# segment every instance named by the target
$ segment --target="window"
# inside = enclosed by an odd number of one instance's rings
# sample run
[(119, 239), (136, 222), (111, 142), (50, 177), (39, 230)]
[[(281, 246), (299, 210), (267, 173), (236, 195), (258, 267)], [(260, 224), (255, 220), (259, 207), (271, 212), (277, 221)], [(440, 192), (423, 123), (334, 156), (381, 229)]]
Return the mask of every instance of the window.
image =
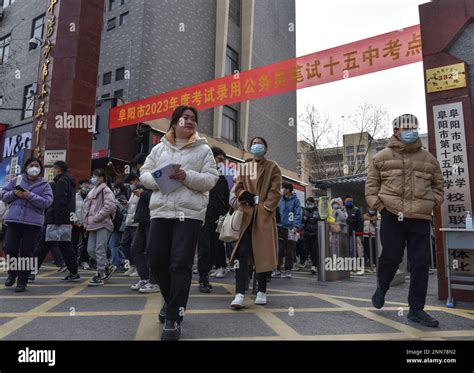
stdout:
[(3, 8), (5, 8), (14, 3), (16, 1), (14, 0), (3, 0)]
[(0, 96), (0, 106), (4, 105), (3, 104), (3, 96)]
[(110, 93), (106, 93), (108, 94), (104, 94), (100, 97), (104, 99), (106, 98), (110, 98)]
[(32, 94), (33, 85), (33, 84), (29, 85), (24, 88), (22, 112), (22, 120), (33, 116), (34, 96), (33, 92)]
[(7, 35), (7, 36), (1, 39), (0, 40), (0, 64), (1, 64), (5, 63), (8, 59), (9, 55), (11, 38), (11, 35)]
[(350, 145), (352, 146), (347, 146), (346, 149), (347, 154), (353, 154), (354, 152), (354, 146)]
[(118, 90), (114, 92), (114, 98), (123, 98), (124, 94), (124, 93), (123, 89), (119, 90)]
[[(41, 40), (43, 39), (44, 27), (44, 20), (45, 14), (43, 14), (33, 20), (32, 27), (31, 38), (37, 38)], [(30, 50), (32, 49), (30, 46)]]
[(123, 80), (125, 76), (125, 68), (123, 67), (116, 70), (115, 80), (118, 81)]
[(120, 15), (119, 23), (119, 26), (126, 25), (127, 23), (129, 12), (127, 12)]
[(237, 52), (228, 46), (227, 45), (226, 58), (225, 75), (230, 75), (234, 74), (235, 71), (239, 69), (238, 60), (239, 62), (239, 56)]
[(109, 0), (109, 11), (111, 11), (115, 8), (116, 2), (116, 0)]
[(111, 83), (112, 73), (113, 72), (108, 72), (103, 75), (103, 85), (107, 85)]
[(230, 0), (229, 5), (229, 19), (233, 21), (236, 25), (240, 26), (241, 10), (241, 0)]
[(365, 153), (365, 145), (358, 145), (357, 150), (358, 153)]
[(221, 136), (226, 139), (231, 141), (236, 142), (237, 136), (237, 122), (238, 112), (230, 107), (224, 106), (223, 110), (222, 127), (222, 131)]
[(113, 18), (108, 20), (107, 23), (107, 31), (109, 31), (115, 28), (116, 26), (116, 19), (115, 17)]

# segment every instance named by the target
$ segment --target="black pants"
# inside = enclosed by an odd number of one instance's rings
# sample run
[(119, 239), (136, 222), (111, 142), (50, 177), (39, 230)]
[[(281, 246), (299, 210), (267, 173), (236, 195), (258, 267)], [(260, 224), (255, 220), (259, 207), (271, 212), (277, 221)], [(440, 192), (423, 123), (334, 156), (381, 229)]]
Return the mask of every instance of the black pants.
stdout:
[(89, 256), (87, 250), (87, 238), (85, 229), (82, 227), (74, 225), (72, 231), (71, 241), (74, 252), (79, 263), (89, 262)]
[(132, 256), (138, 273), (141, 280), (146, 280), (150, 279), (150, 271), (147, 264), (147, 242), (149, 234), (150, 225), (146, 224), (140, 224), (137, 228), (132, 242), (131, 249)]
[(383, 291), (387, 291), (403, 258), (405, 247), (406, 245), (411, 271), (411, 275), (408, 301), (410, 308), (419, 309), (424, 309), (428, 283), (430, 256), (430, 221), (419, 219), (412, 219), (406, 218), (398, 222), (398, 216), (385, 209), (381, 213), (381, 241), (383, 249), (379, 261), (379, 265), (377, 271), (379, 286)]
[(47, 242), (45, 240), (45, 235), (46, 229), (41, 230), (41, 231), (41, 236), (37, 246), (36, 247), (35, 255), (38, 259), (38, 268), (40, 268), (46, 257), (48, 252), (50, 251), (55, 244), (58, 246), (60, 251), (68, 270), (72, 274), (78, 274), (78, 268), (77, 257), (73, 249), (72, 243), (65, 241), (55, 242), (51, 241)]
[(219, 240), (219, 233), (216, 232), (217, 224), (206, 222), (201, 228), (199, 237), (198, 254), (198, 271), (201, 278), (206, 278), (213, 265), (217, 268), (224, 267), (226, 266), (224, 242)]
[(278, 254), (279, 256), (277, 269), (280, 270), (283, 264), (283, 258), (285, 258), (285, 265), (284, 270), (292, 270), (294, 264), (296, 249), (297, 242), (288, 239), (288, 229), (282, 228), (278, 228), (278, 236), (279, 234), (278, 243), (279, 247)]
[(318, 267), (319, 265), (319, 247), (318, 236), (316, 235), (305, 235), (304, 238), (304, 242), (306, 249), (310, 256), (312, 263), (313, 266)]
[[(245, 294), (246, 287), (249, 280), (249, 272), (248, 258), (253, 249), (252, 246), (252, 222), (249, 226), (245, 231), (238, 246), (236, 258), (238, 261), (238, 266), (236, 266), (236, 293)], [(257, 273), (258, 291), (262, 292), (266, 292), (268, 272)]]
[[(376, 241), (375, 237), (364, 237), (363, 241), (364, 251), (365, 262), (373, 265), (374, 264), (376, 263)], [(371, 259), (370, 249), (372, 252), (372, 263), (369, 263)]]
[[(8, 223), (8, 227), (6, 235), (6, 240), (4, 250), (11, 258), (34, 258), (35, 243), (40, 235), (41, 233), (41, 227), (27, 224), (13, 223)], [(18, 276), (18, 284), (26, 284), (32, 268), (23, 268), (20, 270), (8, 270), (9, 275)]]
[(129, 260), (129, 263), (131, 266), (134, 265), (134, 259), (132, 254), (131, 247), (137, 228), (138, 227), (132, 226), (126, 226), (122, 236), (121, 243), (120, 242), (121, 249), (125, 256), (126, 260)]
[(202, 223), (200, 220), (190, 219), (178, 220), (180, 219), (170, 219), (158, 218), (151, 220), (150, 231), (150, 237), (148, 247), (148, 262), (151, 273), (158, 279), (158, 283), (163, 297), (167, 305), (167, 310), (166, 319), (171, 320), (175, 320), (182, 319), (188, 300), (192, 277), (192, 268), (196, 246), (198, 242), (200, 230)]

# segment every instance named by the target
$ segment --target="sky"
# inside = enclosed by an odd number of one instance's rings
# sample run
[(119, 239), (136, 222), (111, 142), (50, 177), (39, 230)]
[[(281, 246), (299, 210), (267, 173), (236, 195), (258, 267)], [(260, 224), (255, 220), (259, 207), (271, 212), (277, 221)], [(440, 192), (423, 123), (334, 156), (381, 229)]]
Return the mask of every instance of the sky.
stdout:
[[(428, 0), (296, 0), (296, 37), (297, 57), (414, 25), (419, 24), (419, 16), (418, 5), (429, 2)], [(401, 67), (303, 89), (297, 91), (298, 116), (303, 113), (306, 105), (314, 105), (323, 115), (327, 115), (336, 124), (344, 125), (344, 133), (356, 132), (347, 121), (342, 118), (354, 113), (358, 106), (365, 102), (384, 108), (388, 113), (390, 120), (404, 113), (411, 113), (418, 117), (420, 125), (420, 133), (427, 133), (423, 66), (421, 62)], [(391, 132), (390, 122), (387, 122), (387, 131)]]

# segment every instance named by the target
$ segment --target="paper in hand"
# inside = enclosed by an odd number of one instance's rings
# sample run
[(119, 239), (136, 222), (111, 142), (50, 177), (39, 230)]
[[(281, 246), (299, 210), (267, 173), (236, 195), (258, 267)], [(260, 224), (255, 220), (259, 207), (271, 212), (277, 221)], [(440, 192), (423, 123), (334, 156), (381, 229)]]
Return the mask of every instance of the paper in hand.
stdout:
[(168, 194), (184, 185), (180, 181), (169, 178), (180, 168), (180, 165), (169, 164), (161, 168), (156, 170), (151, 173), (160, 190), (164, 194)]

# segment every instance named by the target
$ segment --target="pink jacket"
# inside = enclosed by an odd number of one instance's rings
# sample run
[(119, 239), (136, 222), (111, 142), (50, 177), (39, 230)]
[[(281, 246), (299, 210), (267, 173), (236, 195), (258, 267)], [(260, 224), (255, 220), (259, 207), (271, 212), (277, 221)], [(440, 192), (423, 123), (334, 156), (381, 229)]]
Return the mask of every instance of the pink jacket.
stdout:
[(115, 216), (116, 208), (115, 198), (113, 193), (104, 182), (91, 190), (88, 194), (84, 202), (84, 226), (87, 231), (94, 231), (103, 228), (113, 232), (113, 224), (112, 220)]

